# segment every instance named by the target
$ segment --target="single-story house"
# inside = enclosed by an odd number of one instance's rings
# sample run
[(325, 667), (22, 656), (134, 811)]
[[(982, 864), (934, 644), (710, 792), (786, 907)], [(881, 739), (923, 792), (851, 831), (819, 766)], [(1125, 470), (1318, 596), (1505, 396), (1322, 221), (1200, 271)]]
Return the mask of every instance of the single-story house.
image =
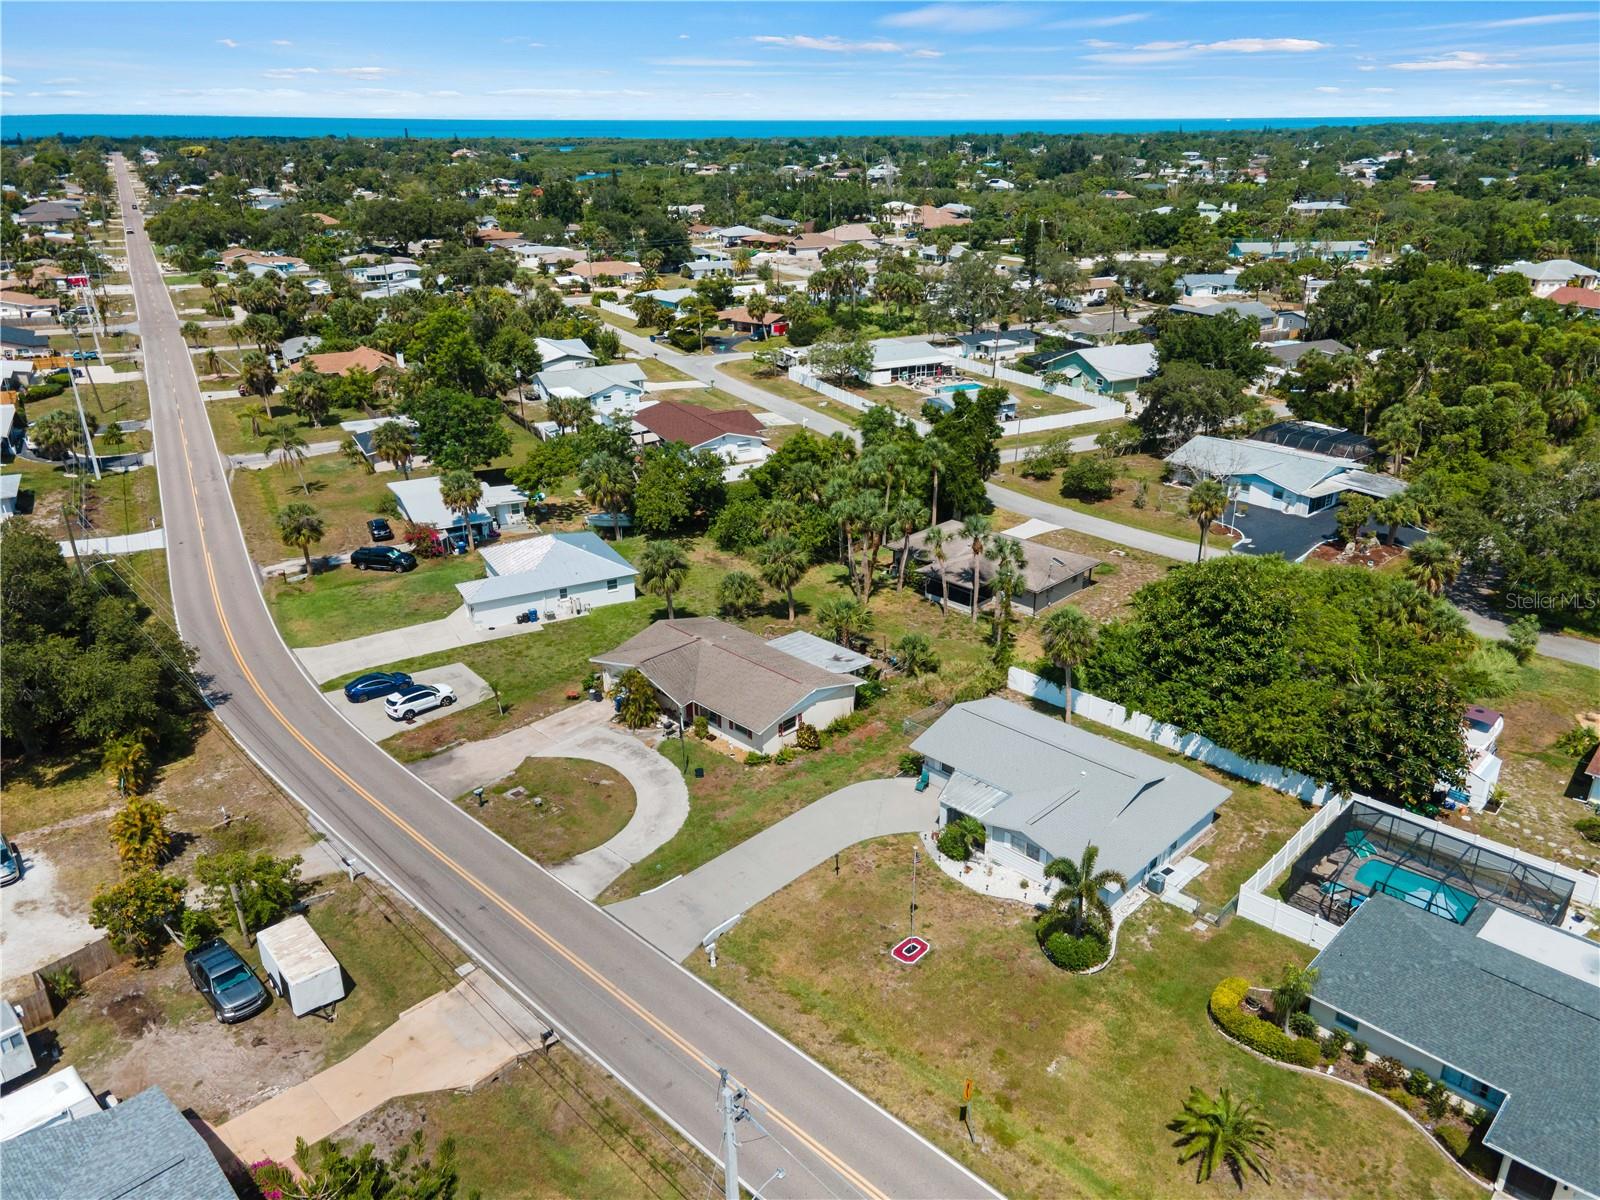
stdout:
[(48, 337), (34, 330), (13, 326), (0, 326), (0, 351), (8, 358), (49, 356), (51, 352)]
[(853, 711), (859, 678), (818, 667), (740, 628), (710, 617), (659, 621), (611, 651), (590, 659), (601, 671), (608, 691), (628, 669), (639, 669), (657, 690), (665, 712), (690, 725), (702, 715), (715, 733), (744, 748), (769, 754), (794, 741), (801, 722), (820, 729)]
[(680, 288), (643, 290), (635, 293), (635, 297), (642, 297), (651, 299), (671, 310), (676, 311), (679, 305), (697, 294), (693, 288)]
[(26, 429), (26, 420), (19, 419), (17, 407), (12, 404), (0, 404), (0, 462), (10, 462), (25, 443)]
[(582, 280), (595, 282), (609, 279), (624, 283), (633, 282), (643, 277), (644, 271), (640, 263), (616, 260), (601, 260), (593, 262), (579, 262), (570, 267), (567, 273)]
[(475, 536), (485, 538), (491, 529), (524, 524), (527, 495), (512, 485), (485, 485), (478, 505), (464, 517), (444, 505), (438, 476), (389, 482), (387, 486), (396, 496), (404, 519), (415, 524), (430, 526), (445, 534), (462, 533), (470, 526)]
[(1365, 470), (1360, 463), (1343, 458), (1250, 439), (1229, 439), (1199, 434), (1169, 455), (1166, 461), (1179, 479), (1193, 481), (1208, 478), (1225, 480), (1238, 503), (1257, 505), (1302, 517), (1333, 507), (1348, 490), (1382, 500), (1405, 491), (1405, 482), (1393, 476)]
[(1547, 297), (1562, 287), (1595, 288), (1600, 282), (1600, 271), (1570, 259), (1560, 258), (1535, 263), (1520, 259), (1500, 269), (1497, 273), (1517, 273), (1529, 279), (1531, 293), (1537, 297)]
[[(1279, 327), (1279, 313), (1258, 301), (1241, 299), (1225, 300), (1210, 298), (1194, 298), (1180, 301), (1169, 306), (1169, 311), (1177, 315), (1208, 317), (1221, 316), (1254, 318), (1263, 332)], [(1304, 326), (1303, 315), (1300, 319), (1300, 327)]]
[(68, 1066), (0, 1097), (0, 1142), (7, 1145), (5, 1161), (8, 1196), (10, 1191), (10, 1143), (34, 1130), (71, 1123), (99, 1113), (101, 1105), (95, 1094), (83, 1080), (75, 1067)]
[(418, 292), (423, 290), (423, 284), (420, 277), (414, 277), (385, 282), (360, 292), (361, 299), (370, 300), (383, 300), (398, 294), (408, 292)]
[(152, 1087), (116, 1105), (69, 1120), (43, 1125), (6, 1142), (3, 1153), (7, 1195), (20, 1198), (117, 1197), (121, 1200), (234, 1200), (235, 1192), (203, 1137), (160, 1088)]
[(1317, 971), (1309, 1011), (1321, 1026), (1359, 1040), (1375, 1055), (1391, 1057), (1441, 1083), (1450, 1092), (1491, 1114), (1481, 1144), (1501, 1156), (1494, 1189), (1519, 1197), (1600, 1197), (1600, 1139), (1595, 1132), (1594, 1089), (1600, 1074), (1600, 944), (1481, 900), (1461, 924), (1389, 893), (1366, 898), (1311, 965)]
[(1267, 370), (1269, 377), (1275, 374), (1280, 378), (1284, 374), (1297, 368), (1301, 359), (1310, 354), (1320, 354), (1331, 358), (1351, 352), (1349, 347), (1334, 339), (1318, 339), (1309, 341), (1287, 341), (1270, 344), (1265, 348), (1275, 361)]
[(486, 578), (456, 584), (474, 624), (483, 629), (513, 624), (519, 614), (537, 612), (539, 621), (557, 620), (587, 612), (595, 607), (635, 600), (635, 568), (594, 533), (557, 533), (506, 541), (481, 549)]
[(954, 374), (954, 367), (950, 353), (935, 347), (926, 341), (886, 339), (872, 342), (873, 363), (865, 381), (873, 385), (911, 382)]
[(821, 254), (845, 244), (826, 233), (820, 232), (802, 233), (788, 244), (787, 253), (792, 256), (820, 259)]
[(1267, 443), (1344, 459), (1364, 465), (1379, 453), (1375, 439), (1343, 428), (1312, 421), (1291, 418), (1277, 421), (1250, 434), (1250, 440)]
[(548, 372), (594, 367), (597, 362), (596, 355), (581, 338), (560, 339), (539, 337), (534, 340), (542, 363), (541, 371)]
[(59, 301), (52, 297), (37, 296), (30, 293), (17, 291), (0, 292), (0, 319), (22, 320), (31, 319), (55, 319), (59, 313), (60, 305)]
[(289, 368), (289, 373), (297, 373), (308, 369), (324, 375), (344, 376), (357, 369), (362, 370), (374, 376), (404, 369), (398, 359), (372, 347), (362, 346), (350, 351), (307, 354)]
[(688, 403), (666, 400), (660, 400), (634, 410), (633, 418), (637, 440), (641, 446), (664, 442), (681, 443), (693, 450), (714, 452), (727, 463), (723, 477), (730, 482), (742, 478), (751, 469), (764, 463), (772, 454), (764, 435), (764, 427), (752, 412), (740, 409), (715, 410)]
[(868, 223), (844, 223), (823, 232), (837, 244), (859, 244), (870, 248), (880, 245), (881, 241)]
[(1304, 200), (1291, 202), (1288, 206), (1288, 211), (1293, 214), (1306, 216), (1311, 215), (1319, 215), (1327, 212), (1348, 211), (1350, 207), (1340, 200)]
[(769, 311), (758, 321), (750, 313), (746, 307), (740, 306), (721, 310), (717, 314), (719, 320), (732, 326), (735, 331), (752, 334), (756, 340), (764, 340), (769, 337), (781, 336), (787, 332), (788, 328), (787, 320), (782, 314)]
[(615, 363), (605, 366), (538, 372), (534, 378), (535, 392), (541, 400), (547, 401), (555, 397), (588, 399), (597, 418), (604, 418), (618, 412), (632, 413), (645, 391), (645, 375), (638, 363)]
[[(1003, 533), (996, 535), (1020, 546), (1024, 559), (1022, 590), (1012, 598), (1013, 608), (1030, 616), (1042, 612), (1091, 584), (1093, 568), (1101, 565), (1101, 560), (1024, 539), (1010, 539)], [(970, 543), (960, 537), (961, 521), (947, 520), (937, 527), (945, 539), (942, 566), (929, 551), (927, 531), (912, 535), (907, 544), (915, 565), (920, 571), (925, 597), (943, 603), (946, 579), (951, 607), (971, 612), (974, 559)], [(979, 608), (992, 607), (993, 595), (986, 595), (994, 578), (995, 564), (993, 556), (985, 555), (979, 570)], [(899, 545), (893, 548), (892, 562), (898, 566)]]
[(1008, 329), (1004, 330), (980, 330), (975, 333), (957, 334), (956, 339), (961, 357), (988, 361), (1010, 361), (1032, 351), (1038, 340), (1038, 335), (1029, 329)]
[(1573, 286), (1560, 286), (1546, 297), (1554, 303), (1564, 306), (1570, 305), (1591, 312), (1600, 311), (1600, 290), (1593, 288)]
[(1193, 273), (1180, 276), (1176, 282), (1177, 287), (1184, 297), (1189, 298), (1247, 294), (1249, 290), (1239, 285), (1237, 275), (1222, 273)]
[(874, 664), (871, 657), (803, 630), (798, 630), (767, 641), (768, 645), (812, 665), (837, 674), (858, 675)]
[(49, 199), (30, 204), (16, 213), (14, 219), (17, 224), (51, 229), (62, 224), (83, 220), (82, 201)]
[(1067, 345), (1051, 350), (1036, 351), (1022, 357), (1021, 363), (1041, 375), (1052, 371), (1074, 351), (1091, 347), (1093, 343), (1074, 339), (1067, 339)]
[(279, 356), (283, 363), (291, 366), (319, 348), (322, 343), (322, 337), (315, 335), (301, 335), (284, 340), (279, 346)]
[(369, 461), (377, 462), (373, 442), (373, 436), (378, 429), (387, 424), (396, 423), (412, 429), (416, 427), (415, 420), (407, 416), (396, 414), (370, 418), (363, 418), (340, 422), (340, 428), (349, 433)]
[(1103, 394), (1122, 395), (1134, 392), (1142, 382), (1154, 376), (1157, 368), (1156, 347), (1150, 344), (1099, 346), (1072, 352), (1052, 368), (1068, 376), (1068, 382)]
[(33, 386), (36, 381), (37, 369), (33, 359), (6, 359), (0, 361), (0, 392), (21, 392)]
[(1098, 848), (1097, 867), (1122, 873), (1128, 885), (1103, 897), (1111, 902), (1180, 854), (1211, 825), (1228, 789), (1182, 767), (996, 696), (952, 706), (911, 744), (924, 758), (924, 770), (939, 789), (939, 825), (964, 815), (983, 823), (987, 834), (985, 857), (1043, 883), (1045, 867), (1058, 857), (1078, 861), (1089, 844)]
[(696, 258), (682, 265), (682, 272), (696, 281), (708, 278), (735, 275), (737, 268), (733, 260), (728, 257), (719, 256), (715, 257)]
[(408, 259), (396, 259), (388, 262), (360, 264), (348, 268), (346, 274), (357, 283), (391, 288), (405, 282), (420, 282), (422, 268), (417, 263)]
[(1230, 244), (1229, 257), (1237, 259), (1254, 256), (1270, 260), (1295, 260), (1303, 258), (1319, 258), (1346, 261), (1364, 261), (1370, 253), (1369, 243), (1364, 240), (1317, 240), (1305, 241), (1272, 239), (1274, 240), (1235, 240)]

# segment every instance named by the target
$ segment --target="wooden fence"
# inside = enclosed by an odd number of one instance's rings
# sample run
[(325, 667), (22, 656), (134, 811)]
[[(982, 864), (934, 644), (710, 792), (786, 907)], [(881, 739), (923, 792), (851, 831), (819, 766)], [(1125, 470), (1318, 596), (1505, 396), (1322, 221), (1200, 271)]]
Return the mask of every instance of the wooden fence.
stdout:
[(124, 960), (103, 937), (33, 971), (21, 985), (21, 993), (6, 998), (21, 1011), (21, 1021), (25, 1031), (31, 1031), (52, 1021), (56, 1012), (51, 994), (45, 980), (63, 970), (71, 970), (80, 984), (86, 983)]

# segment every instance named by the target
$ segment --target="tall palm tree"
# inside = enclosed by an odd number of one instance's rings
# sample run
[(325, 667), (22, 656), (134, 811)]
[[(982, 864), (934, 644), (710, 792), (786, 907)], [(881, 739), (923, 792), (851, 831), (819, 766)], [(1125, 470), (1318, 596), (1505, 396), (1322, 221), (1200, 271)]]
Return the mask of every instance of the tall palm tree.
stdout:
[(1000, 646), (1013, 615), (1012, 601), (1024, 586), (1025, 555), (1019, 542), (1014, 538), (995, 537), (992, 553), (996, 563), (991, 588), (994, 601), (993, 619), (996, 647)]
[(972, 514), (963, 521), (960, 530), (960, 538), (966, 542), (973, 556), (971, 575), (971, 621), (975, 626), (979, 609), (984, 559), (993, 541), (992, 520), (986, 514)]
[(1433, 596), (1439, 596), (1458, 576), (1462, 567), (1460, 557), (1446, 542), (1436, 537), (1429, 537), (1410, 547), (1405, 572), (1407, 578)]
[(1071, 724), (1072, 669), (1084, 661), (1094, 649), (1098, 636), (1098, 627), (1092, 619), (1080, 609), (1072, 605), (1065, 605), (1046, 618), (1040, 630), (1040, 638), (1046, 658), (1064, 671), (1064, 720)]
[(585, 495), (608, 514), (610, 518), (612, 541), (620, 537), (619, 515), (632, 496), (635, 482), (629, 463), (615, 453), (601, 452), (590, 456), (580, 465), (578, 479)]
[(930, 470), (931, 478), (930, 520), (935, 524), (939, 524), (939, 513), (938, 506), (940, 475), (950, 458), (950, 452), (945, 442), (935, 434), (931, 433), (922, 441), (921, 452), (924, 463)]
[(277, 385), (277, 380), (265, 355), (258, 351), (250, 351), (244, 355), (241, 361), (240, 380), (249, 393), (265, 398), (271, 395)]
[(277, 455), (280, 467), (287, 472), (292, 466), (298, 477), (303, 491), (309, 496), (309, 487), (303, 474), (302, 465), (307, 456), (307, 442), (297, 429), (285, 422), (278, 422), (268, 429), (265, 444), (265, 452), (268, 456)]
[(446, 471), (439, 479), (441, 501), (445, 507), (455, 515), (465, 534), (469, 551), (472, 543), (470, 514), (476, 509), (483, 496), (483, 483), (471, 472), (464, 469)]
[(1225, 1086), (1215, 1099), (1193, 1087), (1179, 1115), (1167, 1127), (1179, 1135), (1180, 1163), (1197, 1159), (1197, 1180), (1208, 1181), (1218, 1165), (1227, 1165), (1241, 1189), (1247, 1171), (1255, 1173), (1264, 1181), (1271, 1181), (1263, 1156), (1274, 1148), (1274, 1132), (1270, 1124), (1257, 1115), (1251, 1103), (1234, 1101)]
[(27, 436), (35, 448), (47, 458), (63, 458), (78, 445), (82, 437), (81, 428), (66, 409), (57, 409), (33, 423)]
[(340, 446), (340, 454), (348, 464), (358, 468), (366, 474), (371, 474), (375, 472), (375, 466), (369, 459), (357, 440), (352, 436), (344, 439)]
[(1084, 849), (1078, 863), (1066, 858), (1053, 859), (1044, 869), (1045, 877), (1059, 881), (1059, 885), (1052, 900), (1052, 908), (1056, 911), (1066, 911), (1071, 915), (1073, 936), (1081, 936), (1086, 919), (1092, 916), (1100, 921), (1108, 932), (1112, 924), (1112, 911), (1100, 894), (1102, 889), (1113, 885), (1125, 889), (1127, 881), (1121, 873), (1109, 869), (1096, 872), (1099, 847), (1089, 843)]
[(102, 768), (115, 777), (119, 794), (124, 797), (140, 792), (149, 760), (148, 752), (142, 740), (131, 736), (123, 736), (107, 743), (102, 754)]
[(911, 535), (929, 520), (929, 511), (914, 497), (902, 496), (892, 511), (891, 519), (894, 529), (901, 534), (901, 542), (896, 585), (896, 591), (903, 590), (908, 563), (911, 556), (909, 541)]
[(204, 363), (207, 374), (214, 377), (221, 373), (221, 360), (215, 348), (210, 346), (206, 351), (204, 357)]
[(1212, 523), (1222, 515), (1226, 508), (1228, 498), (1226, 488), (1216, 479), (1205, 479), (1196, 483), (1191, 489), (1187, 504), (1188, 513), (1198, 524), (1200, 535), (1199, 548), (1197, 552), (1197, 562), (1203, 561), (1206, 538)]
[(313, 572), (309, 550), (323, 539), (325, 532), (324, 522), (314, 508), (305, 503), (294, 503), (286, 506), (277, 513), (276, 522), (281, 540), (285, 546), (300, 550), (303, 554), (306, 573), (309, 577)]
[(670, 540), (659, 540), (647, 543), (640, 556), (638, 564), (638, 581), (647, 594), (660, 595), (666, 600), (669, 621), (675, 619), (674, 597), (685, 581), (689, 570), (689, 564), (681, 544)]
[(816, 616), (819, 623), (833, 641), (841, 645), (848, 646), (852, 638), (866, 633), (873, 624), (871, 615), (861, 601), (845, 596), (834, 596), (818, 605)]
[(927, 530), (924, 539), (924, 546), (937, 568), (940, 578), (942, 597), (942, 615), (948, 615), (949, 591), (948, 567), (949, 548), (956, 540), (947, 534), (941, 526), (935, 524)]
[(172, 836), (166, 825), (166, 818), (171, 810), (154, 800), (135, 796), (128, 799), (122, 809), (112, 817), (108, 829), (113, 844), (125, 870), (132, 872), (154, 867), (161, 862), (171, 845)]
[(180, 335), (184, 342), (190, 346), (199, 346), (203, 333), (202, 328), (197, 322), (190, 320), (184, 322), (180, 327)]
[(788, 608), (788, 620), (792, 623), (795, 619), (794, 585), (804, 576), (807, 564), (804, 553), (794, 538), (786, 532), (769, 538), (759, 551), (757, 559), (762, 577), (769, 585), (784, 592)]
[(372, 433), (372, 444), (374, 453), (378, 459), (400, 471), (405, 479), (409, 479), (409, 469), (416, 450), (414, 434), (411, 428), (402, 421), (392, 420), (379, 425)]
[(759, 520), (759, 528), (766, 537), (770, 538), (791, 532), (800, 522), (802, 515), (801, 507), (793, 500), (780, 496), (769, 501), (762, 510)]

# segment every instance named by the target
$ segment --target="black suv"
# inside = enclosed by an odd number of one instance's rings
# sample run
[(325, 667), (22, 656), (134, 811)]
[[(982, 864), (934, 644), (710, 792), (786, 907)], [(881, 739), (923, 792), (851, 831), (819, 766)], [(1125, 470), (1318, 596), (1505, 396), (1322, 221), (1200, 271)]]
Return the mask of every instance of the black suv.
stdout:
[(356, 549), (350, 556), (350, 564), (359, 570), (379, 570), (405, 572), (414, 569), (417, 565), (417, 560), (413, 554), (389, 546), (368, 546)]
[(186, 953), (184, 960), (191, 981), (213, 1009), (219, 1022), (232, 1023), (244, 1020), (265, 1008), (270, 1001), (266, 989), (248, 965), (225, 939), (215, 938)]

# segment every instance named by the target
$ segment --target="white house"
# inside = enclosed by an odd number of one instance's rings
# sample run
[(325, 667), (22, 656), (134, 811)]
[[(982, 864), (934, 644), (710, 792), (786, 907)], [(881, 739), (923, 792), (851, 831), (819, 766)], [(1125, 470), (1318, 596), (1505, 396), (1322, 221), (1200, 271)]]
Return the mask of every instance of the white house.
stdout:
[(592, 608), (635, 600), (635, 568), (592, 532), (550, 534), (504, 542), (481, 549), (487, 577), (456, 585), (475, 626), (490, 629), (514, 623), (520, 614), (537, 614), (532, 620), (546, 622), (581, 615)]
[(1405, 483), (1394, 476), (1367, 471), (1359, 461), (1248, 439), (1235, 440), (1199, 434), (1171, 454), (1166, 460), (1178, 478), (1193, 481), (1209, 478), (1226, 480), (1234, 500), (1304, 517), (1335, 506), (1344, 492), (1354, 492), (1382, 500), (1405, 491)]
[(559, 339), (539, 337), (534, 340), (542, 363), (541, 371), (548, 372), (594, 367), (597, 361), (595, 354), (580, 338)]
[(853, 711), (859, 678), (823, 668), (739, 628), (711, 617), (659, 621), (613, 650), (590, 659), (601, 671), (608, 692), (628, 669), (638, 669), (656, 689), (664, 712), (688, 724), (703, 716), (711, 730), (740, 748), (771, 754), (795, 740), (801, 722), (820, 729)]
[(754, 414), (742, 409), (716, 410), (681, 402), (660, 400), (636, 409), (633, 416), (636, 440), (643, 446), (659, 443), (680, 443), (693, 450), (714, 452), (727, 464), (723, 477), (730, 482), (743, 478), (748, 471), (765, 462), (773, 454), (764, 435), (764, 428)]
[(16, 320), (35, 319), (52, 319), (56, 317), (60, 306), (58, 301), (52, 298), (35, 296), (28, 293), (7, 291), (0, 293), (0, 318)]
[(951, 355), (923, 340), (900, 340), (889, 339), (872, 342), (873, 363), (866, 381), (874, 386), (911, 382), (953, 374), (954, 370)]
[(1186, 769), (995, 696), (952, 706), (911, 744), (924, 758), (924, 769), (939, 792), (939, 825), (964, 815), (983, 823), (987, 834), (985, 857), (1043, 883), (1045, 866), (1058, 857), (1078, 861), (1089, 844), (1099, 848), (1098, 867), (1122, 873), (1128, 885), (1104, 897), (1109, 901), (1134, 887), (1190, 845), (1214, 820), (1216, 808), (1230, 795), (1228, 789)]
[(961, 357), (986, 361), (1011, 361), (1033, 351), (1039, 335), (1028, 329), (1010, 329), (1006, 330), (980, 330), (975, 333), (964, 333), (956, 336)]
[(0, 1000), (0, 1083), (7, 1084), (33, 1071), (36, 1065), (31, 1049), (16, 1008), (8, 1002)]
[(354, 282), (371, 286), (380, 285), (400, 290), (396, 285), (413, 281), (421, 281), (421, 267), (414, 261), (407, 259), (396, 259), (388, 262), (360, 264), (348, 267), (346, 273)]
[(615, 363), (607, 366), (540, 371), (534, 378), (535, 390), (540, 399), (547, 401), (555, 397), (587, 399), (597, 417), (603, 419), (615, 413), (632, 414), (644, 394), (645, 376), (642, 368), (637, 363)]
[(0, 1142), (7, 1142), (34, 1129), (80, 1120), (103, 1111), (98, 1100), (82, 1079), (75, 1067), (68, 1066), (6, 1095), (0, 1102)]
[(476, 536), (486, 537), (491, 529), (515, 527), (526, 523), (525, 508), (527, 497), (520, 489), (507, 485), (485, 486), (477, 506), (463, 517), (447, 507), (442, 498), (439, 476), (389, 482), (387, 486), (396, 496), (404, 518), (415, 524), (431, 526), (446, 534), (464, 532), (469, 525)]
[(1468, 755), (1468, 772), (1464, 786), (1446, 788), (1449, 800), (1468, 805), (1473, 811), (1482, 811), (1498, 783), (1502, 766), (1498, 753), (1498, 741), (1505, 728), (1504, 715), (1498, 711), (1472, 704), (1465, 711), (1463, 722), (1463, 737)]
[(1600, 271), (1569, 259), (1563, 258), (1534, 263), (1521, 259), (1500, 269), (1499, 273), (1515, 273), (1525, 276), (1530, 282), (1530, 290), (1535, 297), (1543, 298), (1565, 286), (1593, 288), (1600, 283)]

